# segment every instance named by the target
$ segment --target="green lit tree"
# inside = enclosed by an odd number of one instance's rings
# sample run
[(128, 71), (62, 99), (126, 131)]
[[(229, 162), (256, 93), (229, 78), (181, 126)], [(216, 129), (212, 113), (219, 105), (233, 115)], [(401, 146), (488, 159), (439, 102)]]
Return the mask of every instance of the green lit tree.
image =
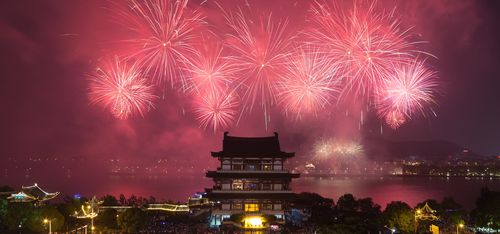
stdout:
[(414, 229), (414, 215), (413, 211), (409, 205), (403, 202), (399, 201), (390, 202), (382, 213), (381, 220), (382, 218), (382, 223), (388, 227), (392, 228), (396, 228), (400, 233), (412, 233)]
[(26, 222), (28, 219), (34, 208), (32, 204), (30, 203), (8, 203), (7, 212), (7, 213), (5, 217), (5, 224), (8, 228), (9, 230), (13, 230), (24, 229), (25, 227)]
[(51, 206), (44, 206), (42, 207), (35, 207), (30, 214), (28, 218), (26, 223), (26, 227), (30, 230), (34, 232), (41, 232), (49, 228), (43, 222), (44, 219), (51, 219), (51, 225), (52, 231), (60, 231), (63, 226), (65, 221), (64, 217), (55, 207)]

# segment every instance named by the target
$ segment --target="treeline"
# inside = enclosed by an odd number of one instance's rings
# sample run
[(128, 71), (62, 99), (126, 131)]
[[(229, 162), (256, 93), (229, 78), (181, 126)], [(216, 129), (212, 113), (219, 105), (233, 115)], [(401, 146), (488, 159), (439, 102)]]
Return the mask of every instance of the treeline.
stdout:
[[(333, 199), (325, 198), (313, 193), (301, 193), (296, 201), (292, 204), (296, 209), (303, 210), (310, 216), (307, 222), (301, 225), (297, 224), (301, 228), (289, 228), (290, 231), (302, 232), (309, 229), (311, 232), (326, 233), (416, 233), (430, 233), (429, 228), (431, 224), (437, 225), (442, 233), (455, 233), (458, 226), (461, 233), (471, 233), (476, 231), (488, 229), (493, 230), (500, 230), (500, 191), (493, 191), (487, 188), (482, 188), (476, 203), (476, 207), (470, 212), (466, 210), (459, 204), (449, 197), (439, 201), (432, 199), (425, 200), (413, 207), (402, 201), (394, 201), (390, 203), (382, 210), (380, 205), (374, 203), (371, 198), (364, 198), (358, 199), (350, 194), (342, 195), (335, 204)], [(434, 215), (440, 218), (435, 221), (415, 219), (416, 211), (426, 204), (435, 211)]]
[[(383, 209), (370, 198), (357, 198), (350, 194), (342, 195), (337, 201), (312, 193), (302, 193), (290, 204), (293, 211), (288, 214), (287, 225), (282, 229), (282, 233), (381, 233), (414, 233), (416, 228), (419, 233), (427, 233), (431, 223), (440, 227), (441, 233), (455, 233), (458, 224), (462, 224), (461, 233), (467, 233), (478, 228), (500, 229), (500, 191), (494, 191), (483, 187), (476, 202), (476, 207), (469, 212), (451, 198), (446, 198), (440, 201), (430, 199), (421, 202), (414, 208), (401, 201), (394, 201), (390, 203)], [(102, 206), (129, 206), (133, 207), (120, 212), (115, 209), (102, 209), (94, 221), (95, 228), (101, 233), (152, 233), (169, 231), (173, 233), (212, 233), (208, 228), (209, 214), (193, 217), (186, 214), (174, 214), (158, 211), (147, 211), (143, 209), (147, 204), (164, 202), (173, 203), (172, 201), (158, 201), (153, 197), (146, 198), (133, 196), (127, 198), (121, 194), (118, 198), (110, 195), (106, 195), (98, 200), (103, 201)], [(90, 223), (90, 219), (78, 219), (73, 216), (91, 199), (65, 196), (59, 203), (52, 202), (38, 207), (31, 203), (9, 203), (4, 194), (0, 199), (0, 233), (37, 232), (47, 231), (47, 227), (43, 223), (43, 219), (48, 218), (52, 219), (52, 230), (62, 232), (71, 230)], [(435, 211), (435, 215), (439, 217), (438, 221), (421, 220), (415, 221), (415, 213), (417, 208), (422, 208), (426, 202)], [(297, 220), (294, 211), (300, 213), (300, 218), (308, 217), (307, 221)], [(14, 191), (10, 188), (5, 186), (0, 188), (0, 192)]]

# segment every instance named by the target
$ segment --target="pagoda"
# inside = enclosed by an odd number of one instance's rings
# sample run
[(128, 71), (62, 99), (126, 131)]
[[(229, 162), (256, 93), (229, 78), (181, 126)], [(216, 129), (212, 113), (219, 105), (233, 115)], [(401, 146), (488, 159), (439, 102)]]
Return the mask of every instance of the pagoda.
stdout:
[(34, 205), (39, 205), (43, 204), (43, 202), (50, 200), (56, 197), (59, 193), (60, 192), (50, 193), (46, 192), (35, 183), (34, 185), (30, 186), (22, 186), (21, 190), (20, 192), (11, 194), (7, 199), (11, 202), (33, 202), (36, 204)]
[(268, 137), (240, 137), (230, 136), (225, 131), (223, 142), (222, 151), (211, 153), (212, 157), (218, 158), (220, 165), (216, 171), (207, 171), (206, 176), (214, 180), (214, 187), (206, 190), (206, 197), (215, 204), (210, 219), (210, 226), (215, 227), (228, 224), (244, 229), (267, 229), (271, 226), (285, 224), (285, 211), (287, 207), (287, 202), (295, 196), (289, 185), (293, 178), (298, 178), (300, 174), (292, 173), (284, 168), (285, 160), (292, 157), (296, 154), (281, 151), (277, 132)]

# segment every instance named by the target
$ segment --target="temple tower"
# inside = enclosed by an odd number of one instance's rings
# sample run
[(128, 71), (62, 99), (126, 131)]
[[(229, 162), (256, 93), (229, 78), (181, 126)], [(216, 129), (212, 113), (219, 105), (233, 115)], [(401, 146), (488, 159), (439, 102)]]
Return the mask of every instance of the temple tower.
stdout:
[(277, 132), (268, 137), (241, 137), (229, 136), (227, 131), (224, 135), (222, 151), (211, 153), (212, 157), (217, 157), (221, 164), (216, 171), (207, 171), (206, 176), (214, 180), (214, 187), (206, 190), (207, 196), (215, 205), (211, 217), (210, 225), (213, 227), (225, 224), (233, 225), (245, 229), (267, 229), (272, 226), (284, 224), (285, 219), (284, 215), (287, 203), (294, 195), (290, 187), (291, 178), (298, 178), (299, 174), (292, 173), (283, 167), (285, 160), (294, 156), (296, 154), (281, 151)]

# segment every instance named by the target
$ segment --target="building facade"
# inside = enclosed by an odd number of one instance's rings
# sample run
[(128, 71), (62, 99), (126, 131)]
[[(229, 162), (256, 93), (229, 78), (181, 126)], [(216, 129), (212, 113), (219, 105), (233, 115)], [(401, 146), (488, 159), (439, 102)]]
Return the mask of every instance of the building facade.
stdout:
[(299, 174), (292, 173), (284, 167), (285, 160), (294, 156), (295, 154), (281, 151), (277, 132), (274, 136), (253, 138), (229, 136), (227, 131), (224, 135), (222, 151), (212, 153), (212, 157), (217, 157), (221, 164), (216, 171), (208, 171), (206, 176), (213, 179), (214, 187), (206, 190), (206, 195), (215, 205), (211, 217), (210, 223), (212, 227), (228, 224), (247, 229), (266, 229), (273, 225), (284, 224), (285, 218), (284, 216), (288, 201), (295, 196), (289, 184), (293, 178), (298, 178)]

